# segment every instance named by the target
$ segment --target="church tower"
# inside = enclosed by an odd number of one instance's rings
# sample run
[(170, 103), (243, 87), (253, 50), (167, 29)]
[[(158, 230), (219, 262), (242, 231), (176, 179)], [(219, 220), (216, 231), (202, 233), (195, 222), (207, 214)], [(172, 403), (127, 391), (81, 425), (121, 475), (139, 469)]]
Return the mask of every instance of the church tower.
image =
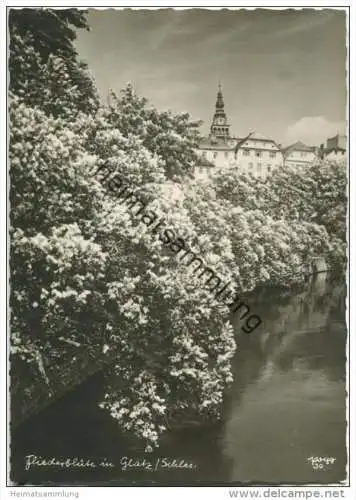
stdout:
[(227, 121), (227, 117), (224, 109), (224, 105), (223, 96), (220, 83), (219, 82), (215, 111), (211, 127), (211, 136), (221, 140), (227, 141), (230, 137), (229, 132), (229, 128), (230, 126)]

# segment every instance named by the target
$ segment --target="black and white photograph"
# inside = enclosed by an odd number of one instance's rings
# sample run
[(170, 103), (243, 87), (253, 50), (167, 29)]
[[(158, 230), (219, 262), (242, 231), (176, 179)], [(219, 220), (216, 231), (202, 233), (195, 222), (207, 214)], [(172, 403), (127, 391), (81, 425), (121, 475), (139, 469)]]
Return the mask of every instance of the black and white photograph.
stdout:
[(166, 8), (18, 6), (7, 6), (8, 340), (7, 486), (21, 487), (59, 488), (67, 498), (80, 498), (64, 488), (118, 486), (229, 486), (225, 498), (239, 498), (239, 486), (263, 491), (276, 487), (327, 486), (323, 498), (343, 498), (341, 487), (350, 485), (349, 432), (350, 312), (349, 259), (350, 136), (349, 121), (349, 7), (206, 7)]

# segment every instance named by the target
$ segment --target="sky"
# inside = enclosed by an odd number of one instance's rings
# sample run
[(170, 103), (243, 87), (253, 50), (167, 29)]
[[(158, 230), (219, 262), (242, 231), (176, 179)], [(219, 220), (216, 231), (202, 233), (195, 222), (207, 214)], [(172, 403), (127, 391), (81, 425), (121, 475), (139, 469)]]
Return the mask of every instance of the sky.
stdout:
[(298, 140), (310, 145), (318, 145), (337, 133), (344, 133), (347, 97), (346, 76), (346, 15), (342, 10), (322, 9), (283, 10), (261, 9), (252, 10), (154, 9), (89, 10), (88, 19), (91, 31), (79, 30), (76, 46), (80, 56), (88, 64), (103, 100), (111, 89), (118, 93), (128, 82), (132, 83), (137, 93), (148, 98), (153, 105), (162, 110), (169, 109), (175, 112), (189, 111), (193, 119), (203, 120), (202, 133), (208, 133), (214, 110), (219, 79), (222, 86), (226, 111), (233, 135), (242, 137), (254, 130), (286, 146)]

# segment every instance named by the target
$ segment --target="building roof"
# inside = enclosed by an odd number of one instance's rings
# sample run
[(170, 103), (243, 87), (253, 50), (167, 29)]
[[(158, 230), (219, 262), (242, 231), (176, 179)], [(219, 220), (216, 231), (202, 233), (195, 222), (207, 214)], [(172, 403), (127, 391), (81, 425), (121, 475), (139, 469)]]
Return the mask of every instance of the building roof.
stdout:
[(248, 137), (249, 140), (255, 140), (265, 142), (270, 142), (274, 143), (276, 142), (272, 139), (262, 135), (262, 134), (256, 132), (252, 132)]
[(289, 153), (293, 151), (297, 151), (314, 152), (316, 151), (316, 147), (309, 146), (305, 144), (300, 141), (297, 142), (292, 144), (288, 146), (283, 149), (284, 153)]
[[(241, 148), (254, 149), (258, 150), (263, 149), (271, 151), (271, 146), (272, 148), (276, 147), (280, 151), (280, 146), (272, 139), (266, 137), (261, 134), (254, 132), (250, 132), (247, 136), (241, 139), (236, 139), (235, 151)], [(254, 146), (249, 144), (249, 141), (261, 141), (261, 143), (268, 143), (268, 147), (263, 145), (264, 146), (256, 145)]]
[[(236, 147), (247, 147), (243, 144), (249, 140), (265, 142), (269, 143), (271, 145), (276, 145), (279, 149), (280, 147), (274, 140), (255, 132), (251, 132), (245, 137), (240, 138), (236, 137), (231, 137), (226, 140), (210, 136), (202, 139), (199, 145), (199, 149), (215, 150), (232, 151), (236, 149)], [(254, 147), (248, 145), (249, 149), (254, 149)], [(255, 148), (260, 149), (256, 144)]]

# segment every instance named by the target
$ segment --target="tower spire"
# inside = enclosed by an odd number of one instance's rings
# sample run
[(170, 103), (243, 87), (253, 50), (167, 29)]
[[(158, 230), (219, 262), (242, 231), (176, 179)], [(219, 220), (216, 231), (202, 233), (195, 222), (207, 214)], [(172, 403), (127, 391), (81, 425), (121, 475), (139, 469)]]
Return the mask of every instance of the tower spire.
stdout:
[(219, 79), (217, 97), (215, 108), (215, 111), (211, 127), (211, 135), (218, 139), (227, 140), (229, 137), (229, 125), (227, 121), (227, 117), (224, 108), (224, 103), (222, 89), (221, 84)]

